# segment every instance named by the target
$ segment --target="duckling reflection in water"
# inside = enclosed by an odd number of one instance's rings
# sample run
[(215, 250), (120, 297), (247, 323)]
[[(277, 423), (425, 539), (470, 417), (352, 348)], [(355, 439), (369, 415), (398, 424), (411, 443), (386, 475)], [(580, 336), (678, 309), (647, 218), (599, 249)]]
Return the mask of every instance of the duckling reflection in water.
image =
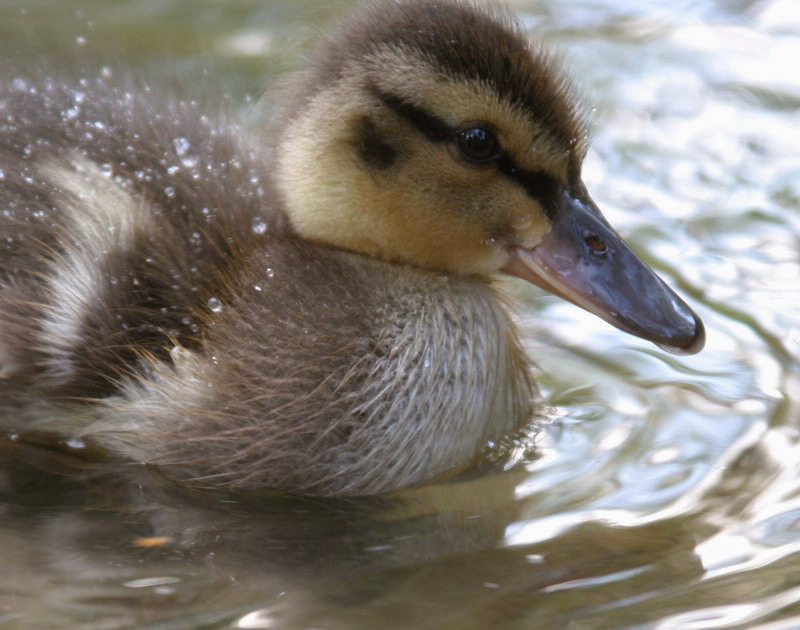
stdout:
[(546, 54), (531, 44), (507, 14), (456, 0), (409, 0), (375, 3), (356, 12), (327, 38), (288, 100), (274, 149), (268, 153), (252, 135), (222, 114), (127, 81), (104, 78), (5, 80), (0, 93), (0, 407), (6, 430), (45, 430), (92, 439), (112, 452), (156, 467), (179, 482), (219, 488), (273, 487), (304, 494), (351, 496), (388, 492), (460, 469), (490, 440), (512, 433), (534, 416), (535, 388), (517, 334), (491, 280), (502, 272), (526, 279), (665, 349), (691, 354), (703, 346), (703, 326), (692, 310), (639, 260), (605, 221), (580, 180), (587, 132), (567, 84)]

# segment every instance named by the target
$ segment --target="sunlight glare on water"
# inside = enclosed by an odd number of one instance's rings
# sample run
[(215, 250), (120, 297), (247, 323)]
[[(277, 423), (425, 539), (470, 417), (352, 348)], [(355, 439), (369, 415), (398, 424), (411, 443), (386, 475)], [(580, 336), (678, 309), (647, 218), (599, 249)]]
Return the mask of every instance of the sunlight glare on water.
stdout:
[[(676, 357), (617, 331), (597, 318), (528, 286), (508, 283), (543, 396), (542, 429), (489, 455), (504, 470), (414, 489), (392, 498), (350, 502), (329, 502), (277, 497), (176, 497), (146, 470), (132, 484), (113, 473), (87, 484), (75, 478), (88, 445), (63, 452), (10, 438), (0, 451), (0, 626), (12, 628), (359, 628), (547, 629), (644, 628), (800, 628), (800, 145), (800, 11), (795, 0), (614, 1), (610, 0), (512, 0), (525, 26), (562, 52), (591, 113), (593, 142), (583, 170), (587, 187), (607, 218), (645, 260), (698, 311), (707, 326), (707, 349), (693, 357)], [(168, 0), (160, 3), (110, 3), (94, 0), (59, 3), (1, 0), (0, 51), (20, 68), (47, 56), (49, 38), (103, 59), (153, 76), (228, 94), (246, 116), (265, 87), (278, 87), (277, 74), (301, 65), (303, 52), (323, 27), (353, 3)], [(182, 167), (194, 168), (197, 157), (180, 137), (173, 149)], [(271, 228), (258, 217), (252, 231), (261, 235)], [(281, 276), (271, 268), (259, 292)], [(207, 306), (216, 315), (224, 306), (213, 296)], [(20, 60), (20, 49), (36, 51)]]

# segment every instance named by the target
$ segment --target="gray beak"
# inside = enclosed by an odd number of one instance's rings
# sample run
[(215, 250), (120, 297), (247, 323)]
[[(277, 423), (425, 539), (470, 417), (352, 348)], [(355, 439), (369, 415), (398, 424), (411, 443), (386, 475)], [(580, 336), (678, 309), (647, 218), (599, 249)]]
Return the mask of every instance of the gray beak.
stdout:
[(693, 354), (701, 350), (706, 339), (703, 323), (689, 306), (665, 284), (628, 246), (606, 221), (592, 200), (587, 197), (578, 198), (564, 191), (549, 232), (540, 243), (529, 249), (519, 247), (511, 248), (511, 257), (504, 271), (527, 280), (595, 314), (621, 330), (650, 341), (667, 351), (678, 354)]

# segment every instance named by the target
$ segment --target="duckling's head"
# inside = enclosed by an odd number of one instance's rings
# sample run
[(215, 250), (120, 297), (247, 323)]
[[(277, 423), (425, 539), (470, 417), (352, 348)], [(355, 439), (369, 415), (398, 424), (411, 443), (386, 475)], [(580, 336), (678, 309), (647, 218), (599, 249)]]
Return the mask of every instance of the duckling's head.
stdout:
[(676, 352), (696, 352), (703, 346), (703, 327), (698, 317), (627, 246), (603, 218), (581, 182), (581, 164), (587, 148), (587, 127), (563, 76), (547, 53), (532, 45), (508, 15), (497, 9), (480, 8), (463, 0), (404, 0), (368, 5), (341, 25), (319, 50), (313, 67), (303, 78), (285, 120), (277, 150), (278, 184), (292, 227), (302, 238), (384, 260), (457, 274), (484, 276), (503, 271), (520, 276), (601, 316), (614, 325)]

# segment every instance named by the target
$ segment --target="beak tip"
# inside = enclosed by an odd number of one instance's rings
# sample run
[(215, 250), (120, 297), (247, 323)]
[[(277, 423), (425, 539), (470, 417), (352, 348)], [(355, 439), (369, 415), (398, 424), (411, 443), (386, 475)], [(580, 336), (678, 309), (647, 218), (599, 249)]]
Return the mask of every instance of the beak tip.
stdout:
[(705, 344), (706, 337), (704, 324), (700, 318), (692, 312), (692, 316), (694, 325), (692, 332), (688, 334), (676, 343), (656, 344), (662, 349), (675, 355), (692, 355), (696, 354), (702, 350)]

